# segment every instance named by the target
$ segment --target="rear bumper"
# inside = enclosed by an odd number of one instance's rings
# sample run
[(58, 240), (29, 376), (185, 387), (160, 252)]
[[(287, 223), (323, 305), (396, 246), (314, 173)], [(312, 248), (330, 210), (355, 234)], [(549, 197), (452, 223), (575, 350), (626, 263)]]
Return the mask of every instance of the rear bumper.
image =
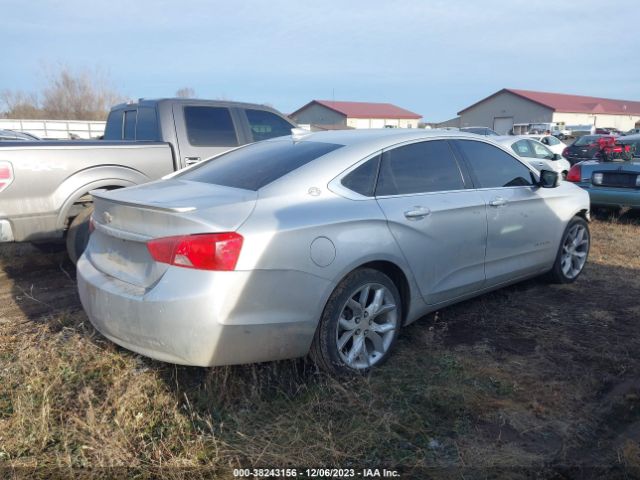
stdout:
[(0, 220), (0, 242), (13, 242), (15, 238), (11, 224), (8, 220)]
[(149, 289), (136, 287), (101, 273), (83, 255), (77, 265), (79, 294), (84, 308), (91, 322), (106, 338), (130, 350), (158, 360), (185, 365), (208, 366), (250, 363), (298, 357), (307, 354), (324, 305), (325, 296), (332, 288), (328, 281), (305, 273), (290, 271), (206, 272), (171, 266), (161, 279)]
[(636, 208), (640, 208), (640, 190), (629, 188), (603, 187), (597, 187), (587, 184), (577, 184), (589, 193), (591, 205), (596, 205), (622, 207), (626, 206)]
[(0, 242), (4, 242), (43, 241), (60, 239), (63, 235), (63, 229), (57, 225), (57, 216), (47, 215), (40, 215), (38, 216), (11, 216), (8, 218), (0, 218)]

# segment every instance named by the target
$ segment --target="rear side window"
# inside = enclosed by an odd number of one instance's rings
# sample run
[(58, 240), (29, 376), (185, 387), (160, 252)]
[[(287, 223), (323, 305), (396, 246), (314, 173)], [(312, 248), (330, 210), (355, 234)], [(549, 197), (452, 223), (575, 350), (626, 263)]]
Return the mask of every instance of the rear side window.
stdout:
[(399, 147), (383, 153), (376, 192), (377, 196), (410, 194), (464, 189), (465, 187), (460, 169), (447, 142), (442, 140), (432, 140)]
[(135, 140), (136, 119), (137, 111), (135, 110), (129, 110), (124, 112), (124, 140)]
[(520, 140), (512, 145), (512, 148), (517, 155), (524, 157), (533, 157), (535, 156), (531, 150), (530, 143), (526, 140)]
[(184, 115), (189, 143), (194, 146), (238, 146), (238, 141), (234, 125), (228, 108), (218, 107), (194, 106), (186, 106), (184, 109)]
[(344, 145), (315, 142), (293, 142), (289, 140), (252, 144), (229, 152), (210, 161), (205, 162), (175, 177), (185, 180), (207, 183), (255, 191), (308, 163), (339, 148)]
[(155, 108), (149, 107), (139, 107), (137, 115), (136, 136), (136, 140), (146, 140), (150, 141), (155, 140), (159, 140), (158, 129), (158, 125)]
[(378, 168), (381, 156), (377, 155), (376, 157), (367, 161), (352, 171), (341, 180), (341, 184), (346, 188), (362, 195), (372, 197), (375, 192), (376, 177), (378, 172)]
[(277, 137), (291, 135), (291, 129), (295, 127), (277, 115), (267, 111), (247, 109), (246, 114), (253, 137), (253, 141), (259, 141)]
[(533, 178), (530, 170), (517, 160), (497, 147), (486, 143), (468, 140), (456, 140), (455, 143), (465, 156), (474, 175), (478, 188), (491, 188), (533, 185)]
[(123, 110), (116, 110), (110, 112), (108, 117), (104, 134), (104, 140), (122, 140), (123, 120)]

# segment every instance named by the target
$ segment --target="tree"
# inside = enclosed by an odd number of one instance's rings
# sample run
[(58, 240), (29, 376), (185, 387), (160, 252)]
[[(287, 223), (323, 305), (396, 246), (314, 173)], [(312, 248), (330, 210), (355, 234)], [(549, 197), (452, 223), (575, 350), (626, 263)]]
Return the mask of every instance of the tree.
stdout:
[(179, 89), (175, 92), (176, 97), (183, 98), (194, 98), (196, 97), (196, 93), (194, 89), (190, 87), (184, 87)]
[(30, 94), (20, 91), (3, 90), (0, 94), (0, 101), (4, 106), (5, 116), (11, 118), (33, 119), (41, 117), (41, 111), (38, 105), (38, 100), (36, 94)]
[(92, 71), (85, 70), (77, 73), (73, 72), (67, 67), (62, 67), (59, 72), (54, 73), (49, 79), (50, 84), (43, 92), (42, 110), (47, 118), (54, 119), (85, 120), (104, 120), (112, 106), (123, 101), (123, 97), (111, 87), (105, 75), (98, 70)]
[(84, 70), (76, 72), (65, 66), (60, 66), (48, 76), (48, 86), (41, 92), (41, 102), (38, 95), (20, 92), (5, 91), (0, 94), (0, 100), (5, 106), (5, 116), (12, 118), (35, 118), (59, 120), (105, 120), (110, 109), (113, 105), (123, 102), (125, 98), (111, 86), (105, 74), (98, 70)]

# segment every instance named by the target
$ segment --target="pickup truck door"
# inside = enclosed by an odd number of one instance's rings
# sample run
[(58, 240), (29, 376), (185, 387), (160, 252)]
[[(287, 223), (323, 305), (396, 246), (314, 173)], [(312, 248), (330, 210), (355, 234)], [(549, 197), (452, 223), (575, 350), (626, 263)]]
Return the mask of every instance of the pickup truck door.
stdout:
[(180, 168), (186, 167), (244, 144), (248, 143), (240, 115), (237, 108), (222, 106), (209, 106), (194, 102), (193, 104), (185, 103), (178, 103), (173, 106), (173, 113), (178, 143), (178, 153), (180, 160)]

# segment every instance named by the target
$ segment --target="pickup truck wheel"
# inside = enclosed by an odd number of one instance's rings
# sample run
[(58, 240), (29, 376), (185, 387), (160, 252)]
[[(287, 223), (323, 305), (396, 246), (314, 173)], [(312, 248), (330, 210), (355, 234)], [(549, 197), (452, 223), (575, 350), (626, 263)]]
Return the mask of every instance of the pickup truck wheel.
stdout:
[(75, 265), (84, 251), (88, 243), (90, 234), (89, 229), (89, 220), (94, 209), (92, 204), (84, 207), (80, 213), (73, 219), (67, 232), (66, 243), (67, 251), (70, 258)]
[(549, 273), (549, 278), (551, 282), (564, 284), (574, 282), (578, 277), (582, 271), (586, 263), (590, 247), (590, 234), (588, 224), (583, 218), (576, 216), (571, 220), (566, 228), (561, 240), (555, 263), (552, 269)]

